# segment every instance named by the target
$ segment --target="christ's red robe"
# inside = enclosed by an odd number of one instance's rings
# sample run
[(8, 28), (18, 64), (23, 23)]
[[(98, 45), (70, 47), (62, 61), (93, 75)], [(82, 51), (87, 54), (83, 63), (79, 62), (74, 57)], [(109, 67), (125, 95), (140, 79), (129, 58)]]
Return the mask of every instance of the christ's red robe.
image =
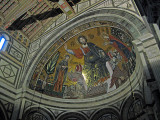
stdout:
[[(79, 59), (81, 59), (84, 55), (81, 49), (81, 48), (77, 48), (79, 49), (73, 49), (74, 54), (75, 52), (74, 56), (78, 58)], [(82, 48), (84, 52), (86, 54), (90, 51), (89, 47), (85, 47), (87, 48)]]

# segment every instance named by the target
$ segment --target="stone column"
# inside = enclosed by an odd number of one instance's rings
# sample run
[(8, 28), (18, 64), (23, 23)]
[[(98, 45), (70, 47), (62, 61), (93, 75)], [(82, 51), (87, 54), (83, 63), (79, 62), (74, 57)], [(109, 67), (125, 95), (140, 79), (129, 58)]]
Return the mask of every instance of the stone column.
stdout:
[[(134, 45), (136, 53), (138, 53), (136, 57), (138, 58), (136, 59), (140, 59), (143, 67), (143, 71), (145, 76), (144, 79), (152, 79), (151, 78), (151, 77), (148, 65), (147, 64), (146, 57), (144, 53), (144, 49), (143, 44), (140, 40), (136, 39), (138, 40), (135, 40), (132, 42)], [(146, 80), (144, 80), (144, 95), (146, 104), (152, 104), (153, 103), (152, 98), (151, 90), (150, 89), (148, 85), (147, 87), (147, 83)]]
[(150, 101), (149, 98), (153, 95), (156, 107), (156, 109), (155, 111), (158, 119), (160, 119), (159, 117), (160, 112), (157, 111), (160, 111), (160, 99), (159, 95), (160, 87), (160, 51), (157, 43), (153, 35), (149, 33), (142, 36), (136, 40), (133, 41), (134, 44), (138, 52), (144, 68), (144, 71), (146, 75), (146, 79), (148, 79), (144, 82), (147, 83), (148, 86), (145, 86), (145, 89), (149, 87), (152, 94), (152, 95), (150, 93), (146, 92), (146, 98), (147, 102)]
[(148, 81), (147, 79), (147, 83), (150, 88), (150, 89), (152, 92), (153, 98), (154, 96), (155, 103), (153, 107), (153, 108), (158, 120), (160, 120), (160, 95), (157, 83), (157, 81), (153, 79), (149, 79)]
[[(151, 77), (149, 73), (151, 73), (148, 68), (150, 67), (153, 73), (154, 77), (157, 82), (159, 90), (160, 92), (160, 51), (157, 43), (154, 37), (151, 33), (147, 33), (149, 34), (146, 34), (138, 38), (138, 40), (134, 40), (133, 42), (135, 45), (135, 46), (138, 50), (139, 53), (140, 51), (140, 56), (143, 56), (141, 60), (142, 60), (142, 64), (145, 65), (144, 67), (147, 78), (147, 79), (151, 79)], [(145, 64), (144, 62), (145, 60)], [(147, 63), (148, 61), (148, 65)]]
[(19, 99), (17, 100), (15, 100), (14, 104), (14, 108), (13, 113), (11, 119), (12, 120), (17, 120), (18, 116), (19, 112), (20, 114), (20, 110), (21, 100)]

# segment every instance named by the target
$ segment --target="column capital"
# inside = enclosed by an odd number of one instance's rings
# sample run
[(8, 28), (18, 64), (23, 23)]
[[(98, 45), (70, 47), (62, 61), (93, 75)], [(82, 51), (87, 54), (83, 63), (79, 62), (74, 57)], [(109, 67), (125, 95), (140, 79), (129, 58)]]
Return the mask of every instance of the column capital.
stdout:
[(153, 35), (154, 34), (148, 33), (146, 34), (145, 34), (141, 36), (137, 39), (133, 41), (132, 42), (136, 48), (138, 52), (145, 52), (146, 53), (148, 58), (151, 59), (149, 58), (153, 58), (160, 55), (160, 51), (156, 41)]
[(153, 41), (153, 39), (156, 39), (154, 38), (153, 34), (149, 33), (148, 33), (146, 34), (145, 34), (136, 39), (137, 40), (132, 41), (133, 44), (137, 46), (144, 45), (142, 46), (147, 47), (151, 45), (156, 44), (156, 41), (154, 40), (154, 42), (150, 42)]

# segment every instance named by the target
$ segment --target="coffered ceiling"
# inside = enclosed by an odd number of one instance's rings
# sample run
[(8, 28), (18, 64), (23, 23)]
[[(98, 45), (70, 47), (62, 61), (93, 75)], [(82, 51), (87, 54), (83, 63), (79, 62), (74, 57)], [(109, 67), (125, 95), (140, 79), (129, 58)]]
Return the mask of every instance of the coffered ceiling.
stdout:
[[(118, 6), (116, 7), (122, 6), (122, 4), (127, 8), (131, 7), (130, 0), (78, 0), (0, 0), (0, 27), (6, 31), (17, 40), (19, 40), (23, 45), (27, 46), (41, 35), (51, 28), (57, 26), (64, 21), (70, 19), (83, 11), (83, 12), (93, 7), (97, 4), (105, 1), (105, 5), (110, 6)], [(66, 4), (61, 4), (64, 3)]]
[[(65, 3), (66, 3), (67, 7), (68, 5), (74, 14), (75, 12), (73, 8), (77, 4), (85, 1), (87, 0), (0, 0), (0, 23), (4, 29), (11, 33), (14, 37), (18, 38), (25, 42), (27, 43), (31, 42), (38, 33), (41, 33), (45, 31), (49, 26), (51, 24), (62, 15), (67, 13), (64, 12), (66, 11), (62, 11), (65, 6), (58, 5), (61, 1)], [(66, 15), (68, 18), (72, 16)]]

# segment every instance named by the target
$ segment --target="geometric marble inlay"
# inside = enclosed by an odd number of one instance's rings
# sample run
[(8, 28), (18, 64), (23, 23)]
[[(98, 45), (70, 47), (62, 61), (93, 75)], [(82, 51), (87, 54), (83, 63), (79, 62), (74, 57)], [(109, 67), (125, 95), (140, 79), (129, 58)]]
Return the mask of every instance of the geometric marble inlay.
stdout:
[(5, 77), (11, 77), (15, 76), (14, 70), (13, 72), (11, 65), (10, 67), (9, 63), (8, 65), (0, 66), (0, 69), (4, 76)]
[(18, 71), (18, 69), (12, 65), (2, 59), (0, 59), (0, 78), (1, 76), (4, 80), (5, 79), (10, 82), (14, 83), (16, 76), (16, 75)]

